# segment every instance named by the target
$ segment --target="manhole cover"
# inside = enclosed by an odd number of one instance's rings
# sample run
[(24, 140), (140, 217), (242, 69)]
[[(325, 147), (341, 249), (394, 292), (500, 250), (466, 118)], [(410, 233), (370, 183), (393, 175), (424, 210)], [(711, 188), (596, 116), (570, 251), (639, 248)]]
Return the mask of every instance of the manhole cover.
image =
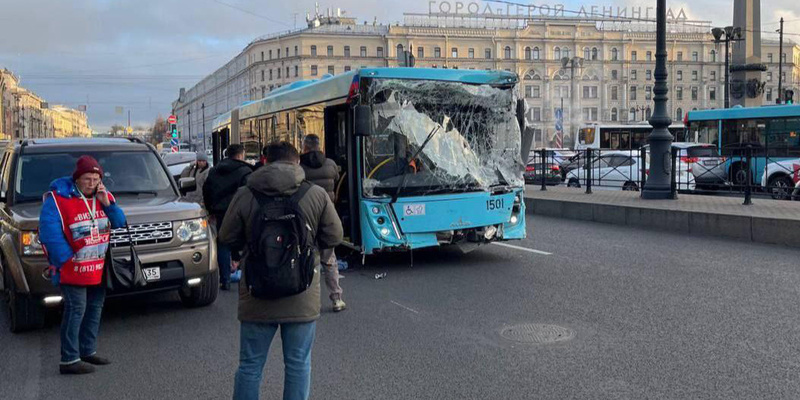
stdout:
[(518, 342), (526, 343), (539, 344), (554, 343), (569, 340), (575, 336), (575, 332), (570, 329), (556, 325), (544, 324), (523, 324), (504, 328), (501, 332), (501, 336), (507, 339)]

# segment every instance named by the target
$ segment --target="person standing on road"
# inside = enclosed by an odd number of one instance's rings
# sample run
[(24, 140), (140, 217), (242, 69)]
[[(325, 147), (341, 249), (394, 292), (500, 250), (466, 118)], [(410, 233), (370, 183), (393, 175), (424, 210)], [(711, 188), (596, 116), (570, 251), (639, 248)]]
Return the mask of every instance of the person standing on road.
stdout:
[(196, 186), (196, 190), (186, 193), (185, 198), (190, 201), (200, 204), (201, 206), (204, 205), (203, 196), (203, 186), (207, 178), (209, 170), (208, 156), (204, 153), (197, 152), (196, 155), (196, 161), (185, 168), (180, 174), (180, 178), (189, 178), (187, 177), (195, 178)]
[[(248, 177), (253, 171), (253, 167), (244, 160), (244, 149), (242, 145), (235, 144), (228, 146), (226, 152), (226, 158), (210, 170), (203, 186), (203, 196), (205, 207), (215, 222), (218, 233), (221, 229), (225, 214), (229, 207), (236, 191), (246, 184)], [(232, 255), (238, 263), (238, 253), (232, 254), (230, 248), (217, 237), (217, 258), (220, 271), (220, 285), (222, 290), (230, 290), (231, 268), (231, 259)]]
[[(320, 137), (314, 134), (308, 134), (303, 141), (303, 153), (300, 158), (300, 164), (304, 171), (308, 181), (325, 189), (331, 200), (335, 205), (335, 186), (339, 178), (339, 168), (334, 161), (326, 157), (320, 149)], [(328, 254), (321, 254), (321, 259), (326, 286), (330, 294), (329, 298), (333, 303), (333, 312), (341, 312), (346, 308), (346, 304), (342, 299), (342, 289), (339, 283), (339, 276), (335, 253), (332, 248)]]
[(61, 351), (60, 374), (83, 374), (95, 372), (93, 365), (106, 365), (111, 361), (97, 355), (97, 339), (106, 289), (102, 283), (102, 276), (112, 228), (125, 227), (126, 221), (123, 211), (117, 204), (113, 195), (107, 191), (101, 180), (103, 173), (102, 167), (93, 157), (85, 155), (79, 158), (73, 176), (56, 179), (51, 183), (49, 192), (45, 193), (40, 217), (39, 238), (49, 260), (51, 281), (60, 287), (64, 303), (60, 334), (61, 338)]
[[(311, 366), (310, 361), (316, 326), (320, 311), (319, 253), (314, 251), (314, 271), (310, 286), (299, 294), (273, 299), (256, 298), (244, 284), (239, 286), (238, 318), (240, 322), (240, 363), (235, 378), (233, 399), (242, 400), (258, 399), (261, 381), (271, 342), (280, 327), (285, 367), (284, 391), (283, 400), (304, 400), (309, 397)], [(220, 241), (235, 249), (244, 249), (243, 266), (243, 281), (247, 283), (249, 242), (257, 242), (259, 238), (253, 238), (253, 216), (259, 215), (261, 207), (256, 196), (268, 198), (291, 196), (299, 192), (296, 205), (317, 249), (322, 252), (332, 249), (341, 243), (343, 234), (341, 222), (333, 204), (323, 188), (305, 183), (305, 173), (299, 165), (299, 153), (290, 143), (270, 144), (267, 154), (267, 164), (254, 172), (248, 181), (246, 188), (239, 189), (230, 206), (220, 232)]]

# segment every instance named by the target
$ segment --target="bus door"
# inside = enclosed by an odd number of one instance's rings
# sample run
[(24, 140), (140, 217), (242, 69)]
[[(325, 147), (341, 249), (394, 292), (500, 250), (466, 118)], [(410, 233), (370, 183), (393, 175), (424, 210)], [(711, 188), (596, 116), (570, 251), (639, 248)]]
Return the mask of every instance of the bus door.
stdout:
[(326, 157), (334, 160), (339, 168), (340, 177), (335, 186), (335, 204), (337, 212), (341, 218), (346, 242), (359, 245), (361, 240), (359, 218), (359, 193), (358, 186), (360, 181), (357, 169), (358, 152), (356, 144), (357, 138), (347, 132), (352, 132), (352, 112), (347, 104), (326, 107), (324, 111), (324, 150)]
[(216, 165), (221, 161), (224, 156), (224, 151), (228, 146), (230, 142), (230, 131), (227, 127), (212, 133), (212, 157), (214, 165)]

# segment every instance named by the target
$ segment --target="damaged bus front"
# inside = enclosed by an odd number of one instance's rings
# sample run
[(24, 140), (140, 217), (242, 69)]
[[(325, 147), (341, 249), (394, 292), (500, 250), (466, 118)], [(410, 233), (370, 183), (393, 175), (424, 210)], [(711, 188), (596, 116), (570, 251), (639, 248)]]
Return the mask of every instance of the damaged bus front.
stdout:
[(360, 173), (360, 230), (363, 253), (413, 249), (457, 243), (465, 250), (482, 243), (526, 238), (523, 167), (522, 154), (527, 154), (530, 141), (522, 138), (520, 112), (514, 90), (516, 75), (500, 71), (453, 71), (389, 69), (363, 70), (353, 83), (351, 100), (356, 102), (354, 122)]

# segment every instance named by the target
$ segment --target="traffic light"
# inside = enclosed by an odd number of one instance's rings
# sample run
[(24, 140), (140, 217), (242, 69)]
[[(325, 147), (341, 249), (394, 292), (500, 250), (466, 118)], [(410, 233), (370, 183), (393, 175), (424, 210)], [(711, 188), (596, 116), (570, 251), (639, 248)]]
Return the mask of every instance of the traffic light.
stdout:
[(786, 91), (785, 89), (784, 96), (785, 104), (793, 104), (793, 90), (791, 90), (787, 89)]
[(178, 134), (177, 125), (175, 124), (171, 124), (171, 137), (174, 139), (178, 139)]

